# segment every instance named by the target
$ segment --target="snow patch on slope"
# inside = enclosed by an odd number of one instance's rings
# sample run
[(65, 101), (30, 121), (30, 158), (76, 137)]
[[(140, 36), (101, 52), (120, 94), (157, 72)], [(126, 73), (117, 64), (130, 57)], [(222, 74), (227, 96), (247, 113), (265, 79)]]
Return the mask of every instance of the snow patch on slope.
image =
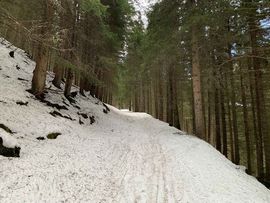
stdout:
[(0, 130), (0, 138), (2, 138), (3, 142), (3, 146), (8, 148), (12, 148), (19, 147), (18, 141), (9, 134), (3, 130), (1, 128)]

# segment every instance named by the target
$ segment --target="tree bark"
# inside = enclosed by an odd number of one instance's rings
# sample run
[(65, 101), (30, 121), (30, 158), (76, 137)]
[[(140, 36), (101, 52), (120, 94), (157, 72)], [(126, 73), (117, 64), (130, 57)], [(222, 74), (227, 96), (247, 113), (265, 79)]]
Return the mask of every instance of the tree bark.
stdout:
[(57, 63), (54, 68), (54, 70), (55, 76), (52, 82), (54, 86), (60, 89), (61, 89), (61, 85), (63, 78), (63, 72), (64, 72), (62, 67), (59, 67), (61, 66)]
[[(230, 78), (231, 93), (230, 97), (232, 114), (232, 123), (233, 131), (234, 157), (234, 163), (238, 165), (240, 162), (239, 146), (238, 127), (237, 115), (236, 108), (236, 98), (235, 87), (235, 83), (233, 67), (233, 63), (231, 61), (229, 64), (230, 76), (229, 80)], [(229, 59), (230, 61), (232, 57), (231, 54), (231, 50), (232, 48), (230, 44), (228, 46), (228, 51)]]
[(215, 119), (216, 135), (216, 149), (221, 152), (222, 152), (221, 147), (221, 133), (219, 132), (221, 132), (220, 128), (221, 130), (220, 123), (220, 99), (219, 90), (220, 89), (216, 88), (215, 93)]
[(202, 139), (205, 139), (205, 124), (203, 110), (202, 87), (201, 89), (201, 69), (199, 59), (199, 40), (197, 34), (198, 36), (198, 30), (194, 24), (192, 27), (192, 75), (193, 95), (194, 100), (195, 126), (195, 134)]
[(246, 146), (247, 154), (246, 152), (247, 157), (247, 161), (248, 167), (247, 167), (249, 175), (252, 171), (251, 157), (252, 151), (251, 152), (250, 134), (250, 130), (247, 105), (246, 90), (244, 83), (243, 73), (241, 73), (240, 78), (241, 89), (241, 93), (243, 108), (243, 114), (244, 126), (245, 132)]
[(226, 116), (225, 103), (223, 87), (222, 88), (220, 91), (220, 96), (221, 112), (222, 129), (222, 151), (223, 155), (227, 157), (228, 156), (227, 147), (227, 131)]
[(71, 89), (73, 82), (74, 75), (72, 70), (68, 69), (68, 70), (65, 86), (64, 95), (68, 98), (69, 98), (71, 93)]
[[(35, 69), (33, 73), (32, 83), (31, 92), (35, 95), (40, 97), (43, 93), (45, 88), (46, 82), (47, 69), (48, 57), (48, 45), (45, 45), (45, 40), (49, 41), (48, 40), (47, 38), (38, 43), (38, 47), (36, 59), (36, 65)], [(47, 22), (48, 26), (43, 26), (40, 33), (43, 38), (46, 34), (50, 35), (52, 19), (53, 19), (53, 8), (51, 2), (47, 0), (43, 2), (43, 4), (45, 11), (43, 19), (44, 22)]]
[[(250, 16), (249, 21), (249, 26), (250, 40), (252, 56), (253, 56), (252, 60), (252, 64), (254, 69), (255, 83), (256, 105), (257, 117), (258, 137), (257, 142), (258, 142), (257, 146), (258, 146), (257, 150), (259, 150), (258, 155), (257, 162), (258, 160), (258, 174), (259, 178), (264, 178), (268, 180), (266, 181), (270, 181), (270, 139), (269, 134), (267, 130), (267, 124), (265, 124), (267, 120), (267, 115), (266, 111), (264, 99), (264, 95), (262, 81), (262, 76), (260, 60), (257, 58), (259, 55), (257, 48), (257, 30), (258, 26), (254, 20), (254, 16)], [(265, 157), (266, 173), (264, 176), (263, 165), (263, 153), (262, 149), (264, 149)], [(264, 112), (264, 118), (261, 117)], [(264, 148), (262, 147), (263, 145), (264, 143)]]
[(42, 44), (40, 44), (38, 49), (37, 51), (38, 53), (36, 59), (36, 66), (33, 73), (32, 84), (31, 92), (35, 95), (39, 97), (40, 96), (43, 94), (45, 88), (47, 71), (47, 53), (48, 49)]

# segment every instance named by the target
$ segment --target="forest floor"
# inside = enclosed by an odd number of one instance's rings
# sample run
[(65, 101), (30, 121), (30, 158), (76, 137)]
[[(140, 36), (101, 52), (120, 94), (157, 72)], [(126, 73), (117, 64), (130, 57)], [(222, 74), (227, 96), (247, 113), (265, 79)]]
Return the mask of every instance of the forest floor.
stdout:
[[(14, 133), (9, 135), (21, 148), (20, 158), (7, 158), (0, 155), (0, 202), (88, 202), (92, 203), (107, 202), (124, 203), (139, 202), (144, 203), (189, 202), (193, 203), (244, 202), (265, 203), (270, 202), (270, 191), (261, 184), (254, 178), (246, 174), (240, 167), (233, 164), (211, 146), (195, 137), (188, 135), (146, 114), (121, 111), (109, 105), (110, 111), (98, 100), (89, 96), (75, 96), (76, 103), (71, 103), (62, 96), (64, 92), (53, 87), (50, 82), (54, 74), (48, 74), (46, 102), (40, 102), (25, 90), (30, 89), (32, 73), (35, 65), (22, 50), (16, 50), (14, 59), (8, 53), (15, 48), (4, 41), (0, 45), (0, 123), (9, 127)], [(45, 136), (51, 133), (62, 133), (55, 139), (49, 139)], [(47, 105), (48, 103), (61, 105), (53, 108)], [(0, 129), (0, 136), (7, 133)], [(74, 86), (73, 91), (78, 90)]]

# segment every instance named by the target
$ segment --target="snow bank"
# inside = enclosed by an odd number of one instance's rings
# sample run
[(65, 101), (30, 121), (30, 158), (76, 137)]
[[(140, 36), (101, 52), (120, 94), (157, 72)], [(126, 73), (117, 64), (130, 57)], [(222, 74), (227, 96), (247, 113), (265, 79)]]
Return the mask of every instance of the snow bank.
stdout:
[(3, 146), (8, 148), (12, 148), (19, 147), (18, 141), (9, 134), (2, 129), (0, 127), (0, 137), (2, 138), (3, 142)]
[[(2, 130), (0, 133), (4, 138), (6, 145), (14, 146), (18, 140), (22, 148), (20, 159), (9, 159), (0, 156), (0, 202), (73, 202), (104, 202), (127, 203), (131, 202), (150, 203), (172, 203), (176, 202), (185, 203), (221, 203), (225, 202), (270, 203), (270, 192), (254, 178), (240, 170), (210, 145), (192, 136), (185, 135), (181, 132), (165, 123), (159, 121), (146, 114), (128, 112), (124, 112), (110, 106), (111, 111), (108, 115), (103, 113), (104, 106), (96, 99), (89, 96), (85, 97), (77, 96), (76, 104), (80, 109), (69, 103), (63, 96), (63, 91), (54, 88), (51, 84), (53, 74), (49, 72), (47, 81), (48, 93), (47, 98), (50, 102), (68, 106), (68, 110), (59, 110), (61, 114), (73, 119), (69, 120), (61, 117), (53, 117), (50, 112), (57, 110), (38, 101), (25, 90), (30, 88), (32, 73), (35, 65), (22, 50), (16, 50), (14, 59), (7, 54), (15, 47), (10, 47), (8, 41), (0, 46), (0, 123), (4, 123), (15, 131), (13, 142)], [(62, 134), (55, 140), (37, 140), (38, 137), (44, 137), (53, 132), (58, 132)], [(29, 103), (26, 107), (15, 104), (17, 100)], [(89, 116), (93, 116), (96, 122), (91, 126)], [(83, 118), (79, 113), (84, 112), (88, 117)], [(80, 126), (79, 121), (85, 123)], [(78, 90), (74, 86), (72, 90)], [(16, 66), (20, 67), (19, 71)]]

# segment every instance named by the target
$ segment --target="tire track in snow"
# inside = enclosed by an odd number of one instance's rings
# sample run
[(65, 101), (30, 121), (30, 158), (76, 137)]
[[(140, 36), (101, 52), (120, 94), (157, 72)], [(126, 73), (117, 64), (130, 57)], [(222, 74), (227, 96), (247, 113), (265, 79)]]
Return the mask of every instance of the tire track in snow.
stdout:
[[(131, 121), (133, 124), (135, 129), (140, 129), (139, 132), (136, 132), (132, 135), (133, 141), (127, 140), (128, 142), (134, 150), (133, 153), (133, 159), (129, 160), (129, 169), (127, 172), (127, 177), (124, 181), (128, 184), (125, 185), (132, 185), (128, 188), (126, 188), (124, 193), (130, 193), (133, 189), (133, 198), (134, 202), (160, 202), (164, 203), (169, 202), (169, 199), (174, 199), (175, 194), (175, 190), (174, 185), (170, 183), (168, 187), (167, 179), (171, 179), (168, 175), (166, 168), (167, 160), (157, 136), (154, 132), (149, 131), (149, 126), (145, 125), (145, 118), (140, 120), (135, 120)], [(137, 178), (142, 179), (136, 183)], [(142, 188), (141, 192), (136, 188)]]

